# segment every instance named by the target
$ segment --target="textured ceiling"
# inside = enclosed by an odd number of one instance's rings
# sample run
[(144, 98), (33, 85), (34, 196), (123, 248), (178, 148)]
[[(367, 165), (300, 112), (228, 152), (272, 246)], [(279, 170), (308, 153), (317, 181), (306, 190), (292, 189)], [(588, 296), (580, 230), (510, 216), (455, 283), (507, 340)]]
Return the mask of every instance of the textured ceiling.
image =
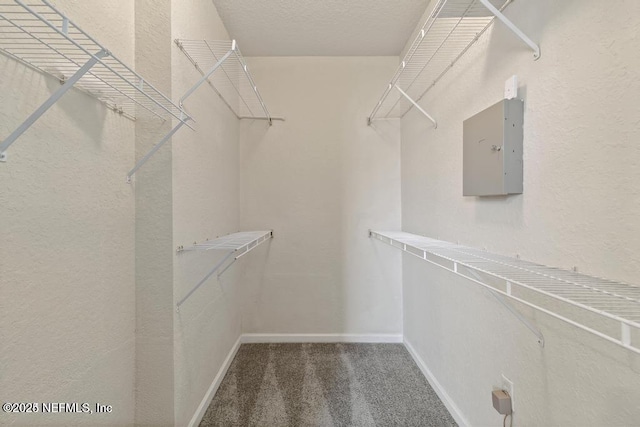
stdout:
[(232, 38), (236, 39), (243, 54), (249, 56), (340, 56), (399, 55), (426, 8), (430, 0), (213, 0), (224, 23)]

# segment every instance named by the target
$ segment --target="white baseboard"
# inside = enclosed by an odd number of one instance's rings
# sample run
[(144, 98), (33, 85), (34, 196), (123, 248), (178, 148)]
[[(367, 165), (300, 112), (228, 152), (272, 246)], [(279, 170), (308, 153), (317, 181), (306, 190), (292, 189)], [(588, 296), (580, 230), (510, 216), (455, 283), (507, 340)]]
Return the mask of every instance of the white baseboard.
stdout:
[(458, 407), (445, 390), (429, 369), (423, 360), (418, 354), (409, 341), (404, 338), (404, 344), (410, 354), (428, 381), (429, 383), (445, 406), (449, 411), (456, 422), (460, 427), (464, 427), (470, 425)]
[(245, 334), (241, 336), (241, 343), (403, 343), (403, 335), (397, 334)]
[(210, 404), (218, 389), (230, 366), (235, 357), (238, 350), (242, 342), (242, 336), (240, 336), (231, 349), (209, 388), (188, 425), (190, 427), (195, 427), (199, 425)]

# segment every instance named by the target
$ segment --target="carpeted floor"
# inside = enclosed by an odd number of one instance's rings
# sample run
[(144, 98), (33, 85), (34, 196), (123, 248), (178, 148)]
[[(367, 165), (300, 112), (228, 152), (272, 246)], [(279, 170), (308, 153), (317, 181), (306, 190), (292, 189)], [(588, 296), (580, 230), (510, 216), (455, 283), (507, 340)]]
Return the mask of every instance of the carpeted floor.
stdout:
[(240, 348), (216, 395), (205, 414), (200, 426), (320, 426), (324, 427), (341, 426), (456, 426), (455, 422), (426, 380), (402, 344), (244, 344)]

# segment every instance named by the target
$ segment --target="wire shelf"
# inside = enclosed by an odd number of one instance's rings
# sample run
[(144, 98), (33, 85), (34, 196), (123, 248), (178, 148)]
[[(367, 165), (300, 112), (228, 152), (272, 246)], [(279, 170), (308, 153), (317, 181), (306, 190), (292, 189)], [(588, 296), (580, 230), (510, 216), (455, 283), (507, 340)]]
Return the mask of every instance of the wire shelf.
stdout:
[[(233, 113), (240, 119), (245, 118), (271, 120), (271, 116), (249, 72), (248, 67), (235, 41), (231, 40), (227, 41), (189, 40), (179, 39), (175, 41), (185, 55), (209, 83)], [(220, 68), (214, 73), (208, 72), (215, 69), (218, 64)]]
[(266, 240), (272, 236), (272, 231), (248, 231), (246, 232), (239, 232), (220, 237), (213, 240), (208, 240), (202, 243), (196, 243), (192, 246), (186, 247), (180, 246), (178, 249), (179, 252), (186, 251), (209, 250), (240, 251), (247, 252)]
[[(631, 328), (640, 333), (640, 286), (598, 278), (495, 254), (464, 246), (403, 232), (393, 232), (371, 231), (370, 236), (464, 277), (492, 290), (608, 340), (640, 354), (640, 343), (632, 343)], [(569, 317), (565, 314), (560, 314), (555, 304), (541, 304), (547, 300), (561, 303), (608, 319), (620, 324), (619, 334), (599, 331), (590, 326), (585, 325), (580, 316)], [(472, 274), (464, 274), (468, 270)]]
[[(369, 117), (369, 121), (382, 118), (401, 118), (431, 89), (456, 62), (478, 39), (492, 23), (495, 17), (499, 17), (515, 33), (532, 47), (532, 42), (506, 19), (501, 13), (511, 0), (439, 0), (432, 12), (415, 39), (393, 77)], [(488, 3), (497, 10), (490, 10), (483, 2)], [(539, 49), (535, 46), (535, 56), (539, 56)], [(421, 110), (431, 120), (435, 122), (428, 114)]]
[(92, 58), (98, 57), (98, 62), (78, 80), (75, 86), (100, 100), (112, 109), (133, 119), (140, 109), (165, 120), (173, 117), (181, 121), (190, 119), (178, 106), (134, 71), (114, 56), (104, 47), (70, 20), (46, 0), (0, 0), (0, 51), (14, 59), (63, 81), (76, 73)]
[(220, 237), (210, 241), (206, 241), (202, 243), (196, 243), (192, 246), (187, 247), (181, 246), (177, 247), (177, 252), (194, 251), (206, 251), (210, 250), (227, 251), (226, 255), (177, 303), (177, 309), (189, 299), (195, 292), (200, 287), (215, 273), (222, 267), (225, 266), (218, 275), (219, 277), (237, 260), (266, 241), (273, 237), (273, 230), (267, 231), (255, 231), (239, 232)]

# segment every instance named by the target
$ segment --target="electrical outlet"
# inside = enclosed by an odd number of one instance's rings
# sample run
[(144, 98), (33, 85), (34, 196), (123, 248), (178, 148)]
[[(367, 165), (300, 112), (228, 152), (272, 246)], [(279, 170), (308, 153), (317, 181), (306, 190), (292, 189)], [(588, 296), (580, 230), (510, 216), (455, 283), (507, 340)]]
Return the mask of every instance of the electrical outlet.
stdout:
[(503, 374), (502, 375), (502, 386), (501, 384), (502, 389), (508, 393), (511, 398), (511, 405), (512, 411), (516, 411), (515, 410), (514, 385), (512, 381)]

